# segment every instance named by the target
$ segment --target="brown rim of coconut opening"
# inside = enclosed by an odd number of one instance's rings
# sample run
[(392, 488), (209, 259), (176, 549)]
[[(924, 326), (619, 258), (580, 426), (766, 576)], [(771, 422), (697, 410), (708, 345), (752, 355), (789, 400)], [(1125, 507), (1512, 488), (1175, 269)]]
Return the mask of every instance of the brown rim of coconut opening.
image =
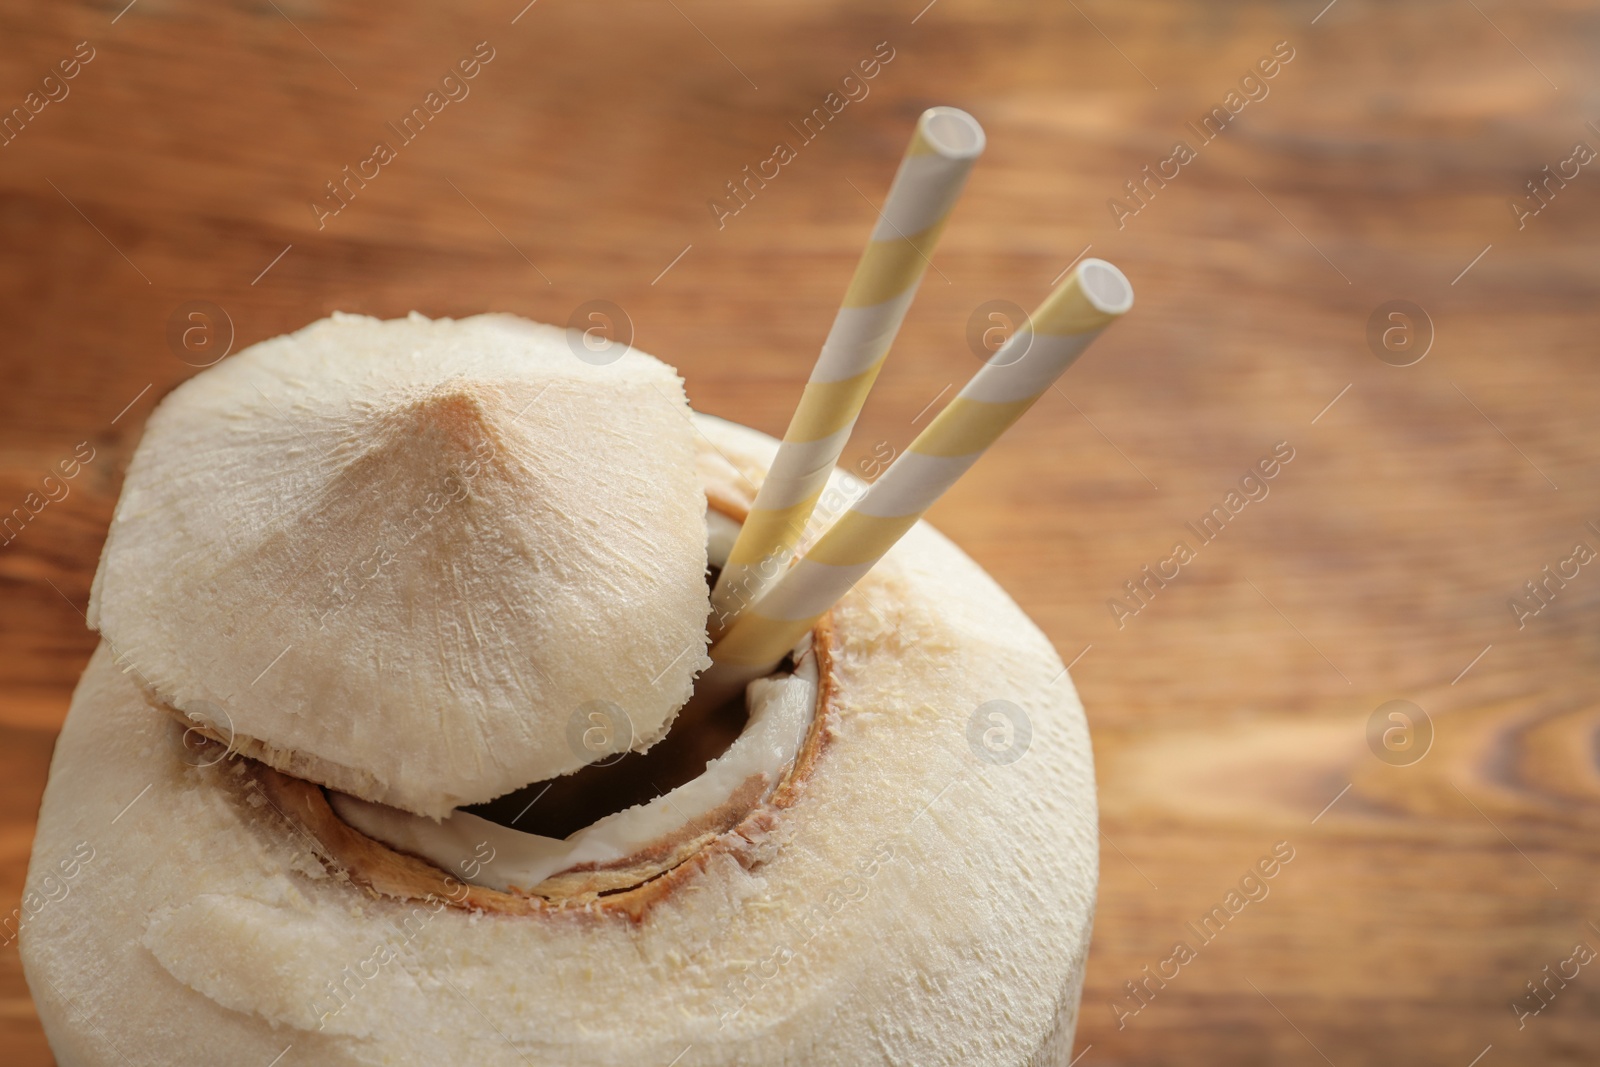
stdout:
[[(745, 867), (757, 866), (778, 812), (792, 805), (828, 742), (826, 723), (836, 685), (833, 669), (834, 635), (831, 612), (812, 631), (809, 654), (816, 666), (816, 691), (813, 711), (793, 760), (775, 784), (751, 778), (735, 788), (721, 805), (695, 816), (657, 840), (623, 858), (603, 863), (587, 863), (558, 873), (532, 889), (502, 890), (470, 882), (477, 872), (465, 867), (458, 875), (429, 860), (395, 848), (359, 830), (336, 811), (323, 786), (281, 772), (248, 756), (240, 756), (245, 790), (273, 810), (330, 867), (377, 895), (503, 914), (535, 914), (576, 908), (625, 915), (636, 921), (718, 855), (730, 854)], [(714, 486), (706, 486), (709, 509), (740, 523), (749, 510), (746, 502)], [(194, 724), (174, 708), (162, 708), (215, 745), (225, 740)]]

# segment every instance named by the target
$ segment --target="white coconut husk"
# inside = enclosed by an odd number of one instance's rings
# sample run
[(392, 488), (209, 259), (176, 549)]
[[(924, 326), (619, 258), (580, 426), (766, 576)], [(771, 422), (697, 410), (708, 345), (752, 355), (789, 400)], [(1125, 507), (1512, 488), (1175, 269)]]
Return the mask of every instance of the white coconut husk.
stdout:
[[(673, 871), (638, 887), (570, 907), (470, 889), (473, 911), (421, 893), (445, 874), (366, 841), (356, 867), (407, 874), (380, 887), (328, 856), (292, 799), (322, 792), (273, 793), (244, 759), (196, 769), (179, 724), (152, 710), (103, 644), (80, 684), (56, 751), (32, 857), (30, 894), (84, 841), (94, 856), (23, 928), (22, 961), (52, 1048), (65, 1065), (267, 1063), (293, 1045), (285, 1060), (331, 1067), (468, 1063), (485, 1067), (665, 1067), (910, 1064), (926, 1067), (1064, 1067), (1068, 1063), (1095, 896), (1097, 844), (1092, 758), (1081, 708), (1050, 644), (982, 570), (931, 527), (919, 523), (832, 613), (822, 728), (808, 745), (809, 764), (778, 803), (767, 803)], [(702, 418), (708, 492), (741, 483), (728, 464), (758, 477), (775, 443), (741, 427)], [(1002, 765), (979, 758), (968, 739), (974, 709), (997, 698), (1013, 702), (1031, 722), (1032, 740), (1023, 758)]]
[(693, 470), (693, 434), (681, 381), (670, 367), (632, 349), (605, 367), (577, 358), (564, 331), (503, 315), (436, 321), (340, 315), (252, 347), (185, 383), (158, 406), (132, 461), (94, 585), (88, 616), (156, 699), (275, 768), (370, 800), (433, 816), (577, 769), (598, 755), (571, 741), (573, 717), (593, 701), (621, 706), (632, 725), (618, 745), (642, 750), (663, 735), (705, 664), (705, 496)]

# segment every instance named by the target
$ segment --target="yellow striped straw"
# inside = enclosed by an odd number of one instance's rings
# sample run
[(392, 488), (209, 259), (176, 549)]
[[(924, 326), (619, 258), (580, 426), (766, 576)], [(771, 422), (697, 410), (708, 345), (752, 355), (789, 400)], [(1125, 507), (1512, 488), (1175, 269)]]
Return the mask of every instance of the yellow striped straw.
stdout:
[(803, 534), (922, 279), (947, 218), (986, 142), (982, 128), (970, 114), (952, 107), (934, 107), (922, 113), (878, 220), (776, 455), (712, 594), (711, 632), (714, 639), (779, 576)]
[(1087, 259), (1050, 295), (1027, 322), (986, 363), (893, 464), (761, 599), (743, 613), (709, 652), (714, 664), (696, 687), (730, 696), (751, 679), (770, 673), (833, 604), (849, 591), (1006, 429), (1022, 416), (1105, 328), (1133, 305), (1132, 287), (1119, 269), (1100, 259)]

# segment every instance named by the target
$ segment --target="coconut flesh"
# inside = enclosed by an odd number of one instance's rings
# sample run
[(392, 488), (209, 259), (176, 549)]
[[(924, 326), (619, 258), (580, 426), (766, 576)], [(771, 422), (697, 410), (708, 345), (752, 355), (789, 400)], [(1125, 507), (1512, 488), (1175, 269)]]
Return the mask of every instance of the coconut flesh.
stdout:
[[(461, 871), (468, 882), (499, 890), (533, 892), (551, 876), (578, 866), (603, 867), (647, 851), (654, 842), (676, 840), (687, 826), (716, 812), (752, 777), (760, 780), (760, 796), (766, 796), (792, 765), (815, 714), (818, 689), (817, 664), (808, 639), (794, 652), (795, 671), (755, 681), (748, 691), (749, 717), (741, 733), (724, 753), (708, 762), (703, 773), (649, 801), (606, 816), (564, 838), (549, 837), (506, 826), (469, 811), (458, 810), (438, 821), (335, 791), (328, 796), (333, 810), (351, 826), (399, 851), (420, 857), (447, 871)], [(716, 511), (708, 511), (708, 554), (713, 568), (723, 566), (739, 526)], [(480, 863), (486, 845), (494, 862)], [(536, 790), (528, 808), (536, 806), (541, 794)]]

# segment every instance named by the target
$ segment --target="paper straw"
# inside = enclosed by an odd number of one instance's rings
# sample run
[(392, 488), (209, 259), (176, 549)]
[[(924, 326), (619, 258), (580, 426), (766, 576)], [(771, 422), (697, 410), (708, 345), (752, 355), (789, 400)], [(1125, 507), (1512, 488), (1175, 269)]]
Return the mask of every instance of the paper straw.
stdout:
[(986, 142), (982, 128), (970, 114), (952, 107), (934, 107), (922, 113), (874, 229), (772, 465), (761, 486), (712, 595), (711, 636), (718, 636), (782, 571), (799, 540), (845, 444), (925, 272), (947, 218)]
[(728, 696), (752, 679), (769, 673), (825, 613), (918, 521), (925, 511), (1041, 396), (1106, 326), (1132, 307), (1133, 290), (1122, 272), (1105, 261), (1088, 258), (1050, 295), (1021, 329), (989, 359), (953, 400), (840, 519), (753, 606), (744, 611), (710, 653), (713, 665), (697, 686)]

